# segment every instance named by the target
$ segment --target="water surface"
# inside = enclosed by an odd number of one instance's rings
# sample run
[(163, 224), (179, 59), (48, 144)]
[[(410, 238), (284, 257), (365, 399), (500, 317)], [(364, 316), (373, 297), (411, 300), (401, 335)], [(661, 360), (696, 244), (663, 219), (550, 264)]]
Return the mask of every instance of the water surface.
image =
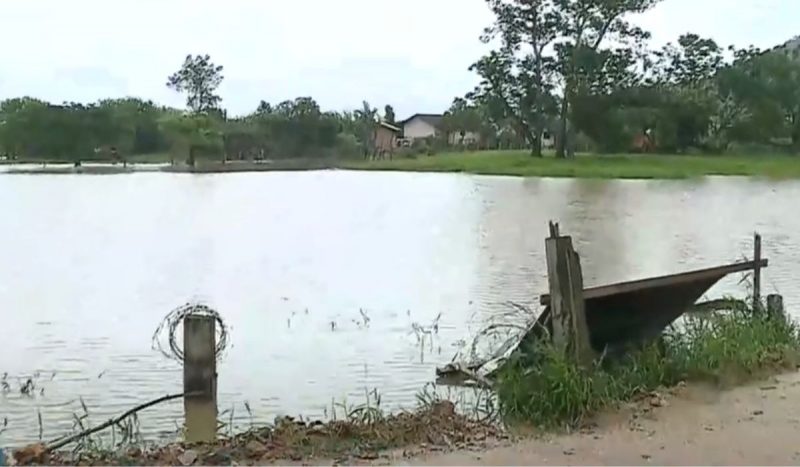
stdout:
[[(138, 403), (181, 390), (181, 367), (151, 349), (151, 335), (165, 314), (189, 300), (202, 300), (219, 310), (231, 328), (232, 346), (219, 366), (219, 410), (232, 408), (239, 425), (251, 423), (244, 402), (253, 410), (253, 422), (271, 421), (277, 414), (329, 415), (332, 400), (362, 403), (365, 389), (378, 389), (387, 408), (413, 406), (418, 389), (433, 379), (435, 366), (448, 362), (466, 339), (508, 311), (507, 300), (538, 309), (538, 294), (545, 292), (544, 242), (548, 220), (558, 220), (582, 256), (585, 281), (588, 286), (734, 261), (751, 254), (753, 230), (761, 231), (770, 266), (765, 272), (765, 292), (781, 292), (791, 310), (800, 305), (800, 291), (795, 280), (800, 266), (800, 218), (789, 215), (800, 192), (800, 183), (734, 178), (711, 178), (683, 181), (608, 181), (506, 178), (462, 175), (323, 171), (315, 172), (198, 175), (146, 173), (112, 176), (48, 175), (0, 175), (0, 307), (2, 311), (0, 373), (7, 372), (12, 391), (0, 397), (0, 418), (9, 418), (0, 444), (17, 444), (38, 438), (37, 410), (42, 413), (45, 440), (69, 431), (82, 396), (96, 424)], [(140, 414), (142, 431), (149, 438), (170, 434), (181, 421), (182, 404), (177, 402)], [(439, 317), (438, 333), (421, 345), (412, 325), (429, 326)], [(735, 275), (712, 290), (711, 297), (742, 290)], [(18, 394), (19, 380), (38, 374), (35, 397)]]

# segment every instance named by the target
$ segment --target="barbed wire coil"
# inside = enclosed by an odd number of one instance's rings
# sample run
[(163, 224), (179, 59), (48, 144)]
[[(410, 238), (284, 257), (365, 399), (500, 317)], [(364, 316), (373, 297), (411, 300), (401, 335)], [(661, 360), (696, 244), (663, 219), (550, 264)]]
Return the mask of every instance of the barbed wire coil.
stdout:
[(155, 331), (152, 338), (152, 347), (167, 358), (180, 362), (184, 362), (184, 351), (177, 341), (177, 330), (187, 316), (206, 316), (213, 317), (216, 322), (216, 347), (215, 351), (216, 359), (220, 360), (228, 346), (229, 338), (229, 329), (218, 312), (207, 305), (200, 303), (187, 303), (174, 309), (168, 314), (164, 318)]

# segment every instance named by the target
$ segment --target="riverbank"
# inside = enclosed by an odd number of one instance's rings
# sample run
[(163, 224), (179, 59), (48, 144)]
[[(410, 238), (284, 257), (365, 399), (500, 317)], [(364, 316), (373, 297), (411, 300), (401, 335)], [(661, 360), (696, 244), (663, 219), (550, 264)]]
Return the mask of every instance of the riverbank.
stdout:
[(527, 151), (481, 151), (446, 153), (432, 156), (420, 155), (415, 158), (409, 158), (390, 160), (345, 162), (342, 167), (361, 170), (378, 170), (424, 172), (459, 172), (490, 175), (503, 175), (533, 177), (652, 179), (679, 179), (712, 175), (733, 176), (759, 176), (777, 178), (800, 178), (800, 157), (775, 155), (753, 156), (659, 155), (580, 155), (570, 160), (557, 159), (551, 156), (539, 158), (531, 157)]
[(446, 400), (436, 400), (415, 410), (386, 416), (372, 405), (356, 407), (345, 412), (342, 418), (324, 422), (282, 417), (272, 425), (254, 428), (231, 437), (220, 437), (213, 444), (193, 444), (177, 443), (160, 446), (123, 446), (109, 449), (89, 435), (79, 439), (74, 450), (53, 449), (41, 443), (30, 445), (14, 452), (13, 457), (19, 465), (229, 465), (256, 465), (273, 464), (284, 465), (288, 462), (341, 463), (364, 463), (387, 458), (394, 450), (408, 448), (447, 451), (458, 449), (485, 449), (499, 440), (508, 439), (494, 423), (479, 421), (456, 412), (455, 404)]
[[(284, 444), (265, 438), (256, 431), (212, 447), (192, 447), (174, 445), (146, 451), (131, 449), (113, 456), (96, 453), (94, 458), (85, 455), (83, 461), (97, 465), (203, 465), (236, 463), (242, 465), (332, 465), (344, 463), (359, 465), (707, 465), (792, 465), (800, 462), (800, 450), (795, 444), (800, 418), (800, 373), (792, 372), (724, 391), (715, 386), (700, 384), (680, 385), (672, 389), (649, 393), (613, 411), (602, 413), (572, 433), (554, 434), (538, 432), (516, 433), (513, 437), (471, 422), (468, 435), (453, 436), (453, 429), (459, 426), (451, 421), (443, 425), (441, 415), (450, 413), (450, 407), (441, 404), (437, 418), (417, 419), (427, 424), (427, 431), (406, 430), (415, 444), (393, 447), (384, 441), (382, 450), (359, 448), (352, 440), (329, 445), (319, 453), (329, 456), (314, 457), (308, 455), (321, 445), (319, 441), (327, 428), (312, 428), (310, 438), (307, 429), (293, 428), (283, 431)], [(73, 463), (75, 459), (66, 455), (49, 458), (49, 465)], [(331, 447), (343, 457), (331, 457)]]
[(74, 167), (70, 164), (19, 162), (13, 165), (9, 164), (0, 173), (21, 174), (113, 174), (160, 171), (174, 173), (214, 173), (317, 170), (339, 169), (371, 171), (449, 172), (530, 177), (617, 179), (678, 179), (707, 176), (751, 176), (781, 179), (800, 178), (800, 157), (778, 155), (726, 156), (670, 155), (582, 155), (570, 160), (560, 160), (553, 157), (533, 158), (525, 151), (481, 151), (445, 153), (431, 156), (421, 155), (411, 158), (396, 158), (392, 160), (369, 161), (348, 159), (324, 159), (310, 158), (277, 160), (256, 162), (242, 161), (201, 161), (193, 168), (183, 164), (171, 165), (168, 157), (161, 155), (134, 157), (129, 165), (124, 167), (120, 164), (86, 163), (81, 167)]
[(464, 450), (447, 453), (421, 453), (408, 460), (397, 458), (391, 461), (408, 465), (747, 465), (793, 465), (800, 462), (800, 449), (795, 443), (800, 424), (800, 373), (790, 373), (771, 379), (721, 392), (715, 387), (700, 385), (683, 386), (627, 406), (618, 412), (605, 414), (573, 434), (528, 437), (480, 452)]
[(23, 175), (64, 174), (107, 175), (149, 172), (183, 173), (194, 174), (251, 172), (328, 170), (338, 167), (337, 161), (329, 159), (288, 159), (282, 160), (254, 162), (244, 161), (230, 161), (225, 163), (214, 161), (199, 161), (194, 168), (184, 164), (172, 164), (168, 162), (153, 162), (122, 164), (96, 163), (98, 162), (85, 163), (77, 167), (72, 164), (44, 164), (22, 163), (15, 165), (8, 165), (4, 168), (0, 168), (0, 173)]

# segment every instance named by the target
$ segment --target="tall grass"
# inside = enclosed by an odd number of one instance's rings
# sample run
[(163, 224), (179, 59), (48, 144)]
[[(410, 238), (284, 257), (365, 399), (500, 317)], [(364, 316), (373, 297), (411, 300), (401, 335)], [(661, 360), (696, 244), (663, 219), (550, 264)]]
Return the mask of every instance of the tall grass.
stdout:
[(502, 416), (511, 422), (522, 422), (549, 429), (576, 427), (588, 417), (603, 409), (631, 399), (637, 395), (689, 380), (703, 380), (725, 385), (747, 381), (786, 369), (795, 368), (800, 359), (800, 334), (797, 327), (789, 321), (744, 311), (736, 311), (702, 316), (686, 317), (680, 327), (669, 330), (660, 342), (651, 344), (616, 361), (601, 358), (592, 368), (580, 368), (548, 344), (536, 344), (520, 352), (508, 362), (498, 375), (497, 388), (498, 403)]

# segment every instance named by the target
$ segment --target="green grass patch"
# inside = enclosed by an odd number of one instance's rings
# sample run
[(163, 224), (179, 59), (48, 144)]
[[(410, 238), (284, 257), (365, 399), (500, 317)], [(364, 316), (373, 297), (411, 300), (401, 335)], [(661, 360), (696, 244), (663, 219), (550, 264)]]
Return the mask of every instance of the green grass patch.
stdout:
[(742, 311), (687, 317), (680, 328), (665, 333), (663, 340), (631, 353), (617, 361), (601, 360), (591, 368), (580, 368), (547, 344), (539, 344), (521, 351), (504, 366), (497, 378), (497, 395), (501, 414), (508, 421), (528, 424), (547, 429), (575, 427), (599, 411), (661, 387), (673, 386), (682, 381), (708, 381), (724, 386), (756, 379), (788, 369), (795, 369), (800, 361), (800, 335), (794, 323)]
[(740, 176), (761, 176), (775, 178), (800, 178), (800, 157), (776, 155), (730, 156), (667, 155), (578, 155), (575, 159), (564, 160), (549, 156), (540, 158), (532, 157), (525, 151), (480, 151), (447, 153), (431, 156), (420, 155), (415, 158), (375, 161), (349, 161), (341, 163), (343, 168), (366, 170), (412, 171), (425, 172), (461, 172), (478, 174), (541, 177), (656, 179), (676, 179), (715, 175)]

